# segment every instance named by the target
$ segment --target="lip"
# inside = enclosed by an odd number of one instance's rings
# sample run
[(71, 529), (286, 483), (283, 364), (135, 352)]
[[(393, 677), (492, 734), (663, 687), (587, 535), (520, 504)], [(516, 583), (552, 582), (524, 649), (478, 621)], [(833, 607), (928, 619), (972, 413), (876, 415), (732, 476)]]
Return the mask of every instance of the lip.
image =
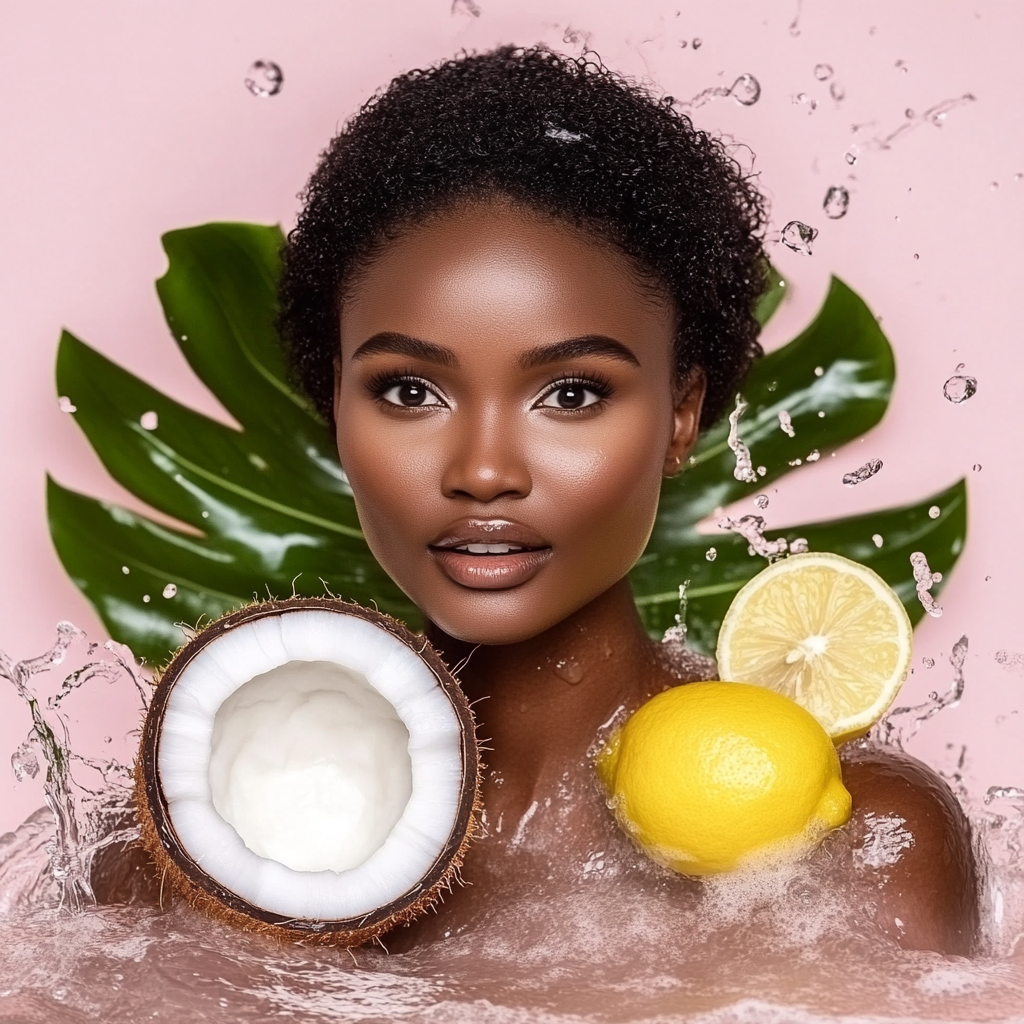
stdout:
[[(465, 517), (450, 524), (428, 545), (428, 550), (439, 566), (452, 581), (467, 588), (491, 590), (515, 588), (533, 578), (554, 554), (548, 542), (532, 529), (514, 521), (503, 519), (486, 519)], [(471, 546), (510, 546), (521, 550), (496, 553), (462, 550)]]

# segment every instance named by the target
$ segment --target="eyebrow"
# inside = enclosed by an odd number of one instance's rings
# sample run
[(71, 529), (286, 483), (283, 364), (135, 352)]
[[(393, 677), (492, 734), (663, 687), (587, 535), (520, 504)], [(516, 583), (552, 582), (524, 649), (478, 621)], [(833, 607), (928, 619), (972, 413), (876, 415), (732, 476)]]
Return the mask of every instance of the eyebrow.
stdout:
[(353, 360), (381, 353), (397, 354), (419, 359), (439, 365), (454, 368), (458, 367), (458, 360), (451, 350), (439, 345), (396, 332), (382, 332), (374, 335), (358, 347), (352, 356)]
[(602, 356), (623, 361), (639, 367), (641, 363), (627, 346), (609, 337), (601, 335), (585, 335), (532, 349), (521, 356), (518, 361), (522, 369), (530, 369), (558, 361), (586, 356)]

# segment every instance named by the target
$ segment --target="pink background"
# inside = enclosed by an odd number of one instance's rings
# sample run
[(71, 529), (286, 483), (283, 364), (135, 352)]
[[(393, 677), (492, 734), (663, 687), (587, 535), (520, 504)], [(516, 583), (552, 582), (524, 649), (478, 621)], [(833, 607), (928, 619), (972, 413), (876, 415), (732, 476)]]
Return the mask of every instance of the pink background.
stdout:
[[(971, 638), (964, 702), (927, 725), (912, 749), (944, 769), (967, 743), (967, 783), (979, 795), (992, 784), (1022, 784), (1024, 667), (1015, 674), (995, 662), (996, 651), (1024, 652), (1017, 581), (1024, 577), (1020, 523), (1024, 405), (1020, 396), (1020, 240), (1024, 229), (1024, 133), (1019, 45), (1024, 36), (1024, 6), (1009, 0), (972, 5), (961, 2), (832, 4), (743, 0), (715, 3), (590, 0), (481, 0), (478, 18), (444, 0), (307, 0), (299, 5), (257, 0), (183, 0), (142, 4), (128, 0), (37, 0), (4, 4), (0, 18), (0, 66), (3, 70), (0, 268), (0, 647), (19, 659), (43, 652), (58, 620), (68, 618), (102, 640), (103, 628), (65, 575), (51, 548), (44, 514), (44, 472), (74, 488), (139, 507), (108, 478), (69, 415), (58, 412), (53, 382), (56, 342), (62, 325), (176, 397), (210, 414), (223, 415), (180, 357), (165, 328), (152, 283), (165, 269), (158, 236), (167, 229), (213, 220), (294, 221), (297, 194), (325, 142), (366, 96), (396, 73), (468, 49), (514, 41), (580, 49), (562, 41), (568, 27), (590, 33), (589, 44), (610, 64), (683, 99), (749, 71), (763, 86), (761, 101), (748, 109), (722, 98), (697, 110), (696, 121), (750, 145), (772, 206), (774, 231), (796, 218), (821, 230), (810, 259), (773, 244), (772, 257), (791, 283), (791, 296), (765, 338), (769, 346), (788, 340), (814, 313), (834, 272), (860, 292), (879, 315), (896, 351), (899, 377), (890, 413), (869, 437), (786, 478), (765, 513), (771, 527), (919, 499), (967, 475), (972, 520), (966, 550), (943, 596), (945, 614), (918, 629), (915, 666), (903, 696), (915, 701), (950, 684), (949, 647), (963, 633)], [(128, 757), (134, 705), (128, 689), (104, 688), (75, 696), (77, 746), (98, 754), (103, 733), (115, 735), (111, 749)], [(27, 713), (9, 691), (0, 689), (0, 833), (42, 802), (40, 779), (16, 784), (5, 762), (28, 729)], [(866, 143), (899, 127), (908, 107), (918, 112), (969, 91), (977, 100), (951, 111), (942, 129), (926, 124), (884, 152)], [(286, 78), (279, 96), (257, 100), (242, 85), (247, 69), (259, 57), (279, 62)], [(960, 361), (979, 382), (978, 396), (958, 408), (943, 400), (942, 385)], [(832, 222), (821, 213), (826, 188), (843, 182), (852, 192), (848, 216)], [(870, 458), (885, 461), (881, 475), (853, 490), (840, 477)], [(813, 72), (818, 63), (830, 64), (847, 97), (837, 104)], [(852, 168), (843, 157), (852, 142), (862, 151)]]

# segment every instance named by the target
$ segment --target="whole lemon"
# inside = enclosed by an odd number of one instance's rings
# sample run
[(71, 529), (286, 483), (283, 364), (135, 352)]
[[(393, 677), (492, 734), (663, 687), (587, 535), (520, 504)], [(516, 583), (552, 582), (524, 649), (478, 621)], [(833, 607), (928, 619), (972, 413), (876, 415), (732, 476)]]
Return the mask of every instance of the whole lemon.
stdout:
[(764, 687), (734, 682), (700, 682), (674, 687), (650, 699), (627, 722), (598, 755), (597, 768), (609, 796), (609, 804), (621, 826), (655, 860), (684, 874), (699, 875), (728, 871), (749, 862), (803, 851), (849, 819), (852, 800), (842, 781), (838, 756), (831, 740), (813, 716), (790, 699)]

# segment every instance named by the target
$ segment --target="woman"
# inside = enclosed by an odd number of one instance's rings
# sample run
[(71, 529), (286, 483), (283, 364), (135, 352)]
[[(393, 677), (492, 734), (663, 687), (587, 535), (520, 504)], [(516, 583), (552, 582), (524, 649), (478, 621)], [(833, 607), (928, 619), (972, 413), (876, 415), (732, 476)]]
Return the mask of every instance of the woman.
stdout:
[[(426, 615), (430, 640), (459, 672), (490, 754), (483, 794), (487, 835), (472, 850), (463, 870), (468, 886), (397, 942), (420, 942), (495, 926), (494, 908), (528, 890), (545, 903), (571, 898), (590, 872), (614, 877), (624, 905), (652, 898), (682, 912), (701, 899), (701, 885), (656, 871), (634, 852), (609, 821), (588, 754), (601, 729), (670, 685), (714, 676), (713, 663), (692, 654), (672, 658), (644, 632), (626, 579), (653, 529), (662, 478), (680, 472), (701, 428), (717, 420), (759, 351), (752, 309), (764, 285), (763, 199), (720, 143), (695, 130), (684, 116), (598, 65), (541, 51), (506, 48), (401, 76), (366, 106), (330, 144), (308, 186), (302, 215), (286, 249), (282, 324), (301, 384), (332, 425), (368, 542), (379, 562)], [(967, 954), (977, 929), (976, 883), (966, 820), (947, 788), (928, 768), (908, 758), (862, 752), (844, 763), (844, 779), (854, 798), (854, 819), (811, 860), (854, 920), (909, 947)], [(867, 834), (883, 818), (895, 839), (881, 856)]]

